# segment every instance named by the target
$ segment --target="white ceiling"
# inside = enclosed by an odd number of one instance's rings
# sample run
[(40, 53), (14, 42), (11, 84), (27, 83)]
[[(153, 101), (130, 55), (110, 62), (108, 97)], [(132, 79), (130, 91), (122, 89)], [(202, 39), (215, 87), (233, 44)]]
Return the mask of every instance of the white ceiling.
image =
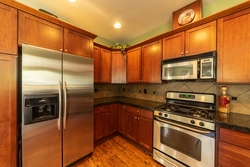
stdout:
[[(62, 20), (83, 29), (92, 33), (111, 42), (115, 43), (117, 42), (121, 43), (126, 42), (135, 38), (172, 21), (172, 13), (177, 10), (195, 1), (196, 0), (78, 0), (74, 3), (72, 3), (67, 0), (15, 0), (21, 3), (36, 9), (43, 9), (48, 11), (58, 16), (58, 19)], [(203, 0), (203, 7), (217, 0)], [(119, 29), (115, 29), (113, 26), (117, 21), (121, 23), (122, 27)]]

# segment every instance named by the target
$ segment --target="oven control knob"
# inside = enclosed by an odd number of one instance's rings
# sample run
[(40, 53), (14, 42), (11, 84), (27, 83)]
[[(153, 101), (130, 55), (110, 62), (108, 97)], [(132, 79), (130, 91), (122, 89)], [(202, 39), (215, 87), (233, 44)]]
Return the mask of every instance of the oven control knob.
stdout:
[(159, 116), (162, 116), (162, 114), (163, 113), (159, 112)]
[(168, 117), (168, 114), (164, 114), (164, 117)]
[(195, 124), (195, 120), (191, 120), (190, 122), (191, 124)]
[(201, 126), (205, 126), (204, 122), (200, 122), (199, 125)]

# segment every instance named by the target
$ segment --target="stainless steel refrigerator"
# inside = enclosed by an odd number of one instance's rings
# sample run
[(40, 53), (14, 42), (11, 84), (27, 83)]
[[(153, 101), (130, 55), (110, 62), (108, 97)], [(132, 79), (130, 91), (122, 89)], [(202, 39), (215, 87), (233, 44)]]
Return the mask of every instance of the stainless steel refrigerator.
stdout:
[(20, 106), (21, 138), (21, 161), (23, 167), (42, 167), (46, 166), (53, 167), (67, 166), (93, 152), (93, 59), (70, 54), (29, 45), (23, 44), (19, 55), (20, 77)]

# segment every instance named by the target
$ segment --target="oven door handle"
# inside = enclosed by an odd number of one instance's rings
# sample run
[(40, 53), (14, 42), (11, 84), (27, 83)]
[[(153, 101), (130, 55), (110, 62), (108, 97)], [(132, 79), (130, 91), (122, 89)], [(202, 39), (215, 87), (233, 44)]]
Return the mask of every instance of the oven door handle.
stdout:
[(172, 122), (161, 119), (157, 117), (156, 118), (156, 119), (165, 123), (171, 124), (172, 125), (177, 126), (181, 128), (193, 131), (198, 133), (205, 134), (210, 134), (210, 131), (206, 130), (201, 130), (189, 127), (185, 126)]
[(184, 167), (184, 165), (181, 165), (181, 164), (177, 162), (177, 166), (174, 162), (172, 162), (166, 158), (165, 158), (162, 156), (161, 155), (158, 151), (155, 151), (155, 155), (156, 155), (161, 159), (168, 163), (169, 164), (173, 167)]

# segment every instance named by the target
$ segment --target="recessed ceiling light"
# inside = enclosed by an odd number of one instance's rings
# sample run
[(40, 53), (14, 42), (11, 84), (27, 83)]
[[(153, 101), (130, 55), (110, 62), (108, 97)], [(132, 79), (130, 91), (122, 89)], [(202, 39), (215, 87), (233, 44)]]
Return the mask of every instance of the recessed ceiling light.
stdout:
[(76, 2), (76, 0), (67, 0), (71, 2)]
[(119, 23), (115, 23), (114, 26), (116, 28), (120, 28), (121, 26), (121, 24)]

